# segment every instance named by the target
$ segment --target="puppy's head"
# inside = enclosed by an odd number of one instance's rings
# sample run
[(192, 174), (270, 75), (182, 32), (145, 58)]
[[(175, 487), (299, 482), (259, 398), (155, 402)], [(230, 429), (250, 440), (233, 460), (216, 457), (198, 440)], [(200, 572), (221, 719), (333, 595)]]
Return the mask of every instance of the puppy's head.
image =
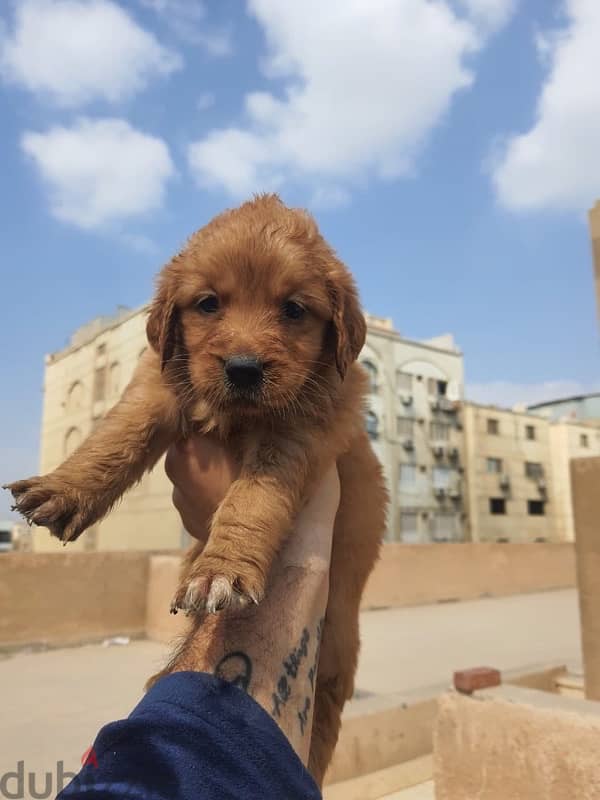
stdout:
[(168, 264), (160, 275), (157, 293), (151, 307), (147, 327), (148, 341), (161, 357), (163, 368), (184, 364), (195, 397), (204, 399), (216, 411), (235, 411), (239, 413), (276, 413), (299, 406), (302, 396), (326, 391), (336, 373), (342, 379), (364, 344), (366, 330), (353, 279), (320, 234), (313, 219), (306, 212), (286, 208), (275, 195), (265, 195), (217, 217), (192, 237), (185, 249)]

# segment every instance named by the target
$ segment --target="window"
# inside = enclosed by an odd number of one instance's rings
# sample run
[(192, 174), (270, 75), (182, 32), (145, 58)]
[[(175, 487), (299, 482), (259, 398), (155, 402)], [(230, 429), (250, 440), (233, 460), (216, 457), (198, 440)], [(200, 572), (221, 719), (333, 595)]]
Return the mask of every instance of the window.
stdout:
[(75, 427), (71, 427), (67, 432), (65, 436), (64, 445), (64, 455), (68, 456), (77, 448), (80, 443), (82, 438), (80, 430)]
[(413, 438), (414, 432), (414, 419), (407, 417), (397, 417), (397, 435), (402, 438)]
[(400, 530), (401, 540), (405, 542), (414, 542), (419, 541), (418, 511), (400, 511)]
[(450, 437), (451, 426), (447, 423), (432, 421), (430, 424), (430, 436), (432, 440), (437, 441), (448, 441)]
[(537, 479), (543, 477), (544, 473), (543, 465), (538, 462), (525, 462), (525, 474), (527, 478)]
[(545, 515), (545, 502), (542, 500), (527, 500), (528, 514), (532, 516), (541, 516)]
[(433, 378), (427, 378), (427, 387), (429, 395), (438, 396), (445, 396), (447, 391), (447, 382)]
[(490, 514), (495, 515), (506, 515), (506, 502), (505, 498), (489, 498), (489, 510)]
[(451, 470), (449, 467), (434, 466), (432, 470), (432, 481), (434, 489), (449, 489)]
[(413, 377), (411, 374), (400, 371), (396, 371), (396, 386), (398, 391), (409, 393), (412, 392), (412, 385)]
[(369, 410), (366, 414), (366, 427), (369, 437), (373, 440), (377, 439), (379, 435), (379, 422), (377, 417), (375, 413)]
[(71, 385), (67, 395), (66, 406), (66, 410), (69, 412), (76, 411), (81, 408), (83, 399), (83, 385), (78, 381)]
[(101, 367), (95, 369), (94, 378), (93, 401), (96, 402), (104, 400), (106, 391), (106, 367)]
[(589, 438), (587, 434), (581, 434), (579, 438), (579, 441), (580, 447), (584, 448), (588, 448), (589, 446)]
[(487, 433), (491, 435), (499, 435), (499, 422), (497, 419), (489, 418), (487, 420)]
[(416, 486), (417, 468), (415, 464), (400, 464), (399, 471), (399, 485), (401, 489), (411, 489)]
[(368, 373), (369, 379), (369, 386), (370, 392), (375, 393), (378, 388), (378, 372), (377, 367), (370, 361), (366, 360), (361, 363)]
[(434, 516), (432, 538), (437, 541), (447, 541), (455, 538), (456, 528), (456, 515), (452, 512), (446, 512), (440, 511)]
[(493, 457), (489, 457), (486, 461), (486, 471), (491, 474), (497, 474), (502, 473), (503, 465), (502, 459)]
[(114, 397), (119, 394), (120, 386), (120, 366), (118, 362), (113, 362), (110, 367), (109, 376), (109, 388), (108, 392), (110, 397)]
[(526, 425), (525, 428), (525, 438), (528, 440), (535, 440), (536, 438), (536, 430), (535, 426), (531, 425)]

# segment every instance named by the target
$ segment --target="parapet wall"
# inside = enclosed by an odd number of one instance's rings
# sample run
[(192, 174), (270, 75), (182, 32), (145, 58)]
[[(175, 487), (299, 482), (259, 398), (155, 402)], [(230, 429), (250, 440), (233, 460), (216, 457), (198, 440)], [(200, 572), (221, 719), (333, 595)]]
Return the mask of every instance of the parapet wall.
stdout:
[[(180, 554), (123, 551), (92, 553), (55, 553), (0, 554), (0, 646), (9, 647), (39, 642), (57, 646), (118, 634), (145, 635), (165, 642), (181, 630), (181, 616), (169, 616), (169, 602), (178, 581)], [(362, 608), (397, 607), (575, 587), (574, 549), (572, 544), (521, 544), (456, 544), (408, 545), (386, 544), (365, 592)]]

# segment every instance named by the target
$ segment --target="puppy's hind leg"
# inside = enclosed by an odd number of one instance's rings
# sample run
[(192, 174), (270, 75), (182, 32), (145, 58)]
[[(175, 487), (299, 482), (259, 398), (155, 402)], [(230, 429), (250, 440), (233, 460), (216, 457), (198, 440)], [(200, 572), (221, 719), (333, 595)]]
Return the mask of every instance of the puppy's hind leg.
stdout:
[(12, 493), (15, 500), (14, 508), (31, 523), (47, 527), (53, 535), (65, 542), (76, 539), (84, 530), (103, 517), (120, 497), (153, 466), (177, 433), (179, 426), (179, 412), (175, 396), (162, 380), (158, 355), (147, 351), (120, 401), (108, 413), (91, 434), (71, 456), (51, 473), (15, 482), (6, 486)]

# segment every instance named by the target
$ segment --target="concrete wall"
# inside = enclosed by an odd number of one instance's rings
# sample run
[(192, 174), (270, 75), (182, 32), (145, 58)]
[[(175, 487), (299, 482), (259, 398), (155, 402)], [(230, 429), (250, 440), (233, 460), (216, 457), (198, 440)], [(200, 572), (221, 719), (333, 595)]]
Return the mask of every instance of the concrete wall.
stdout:
[(598, 490), (600, 483), (600, 458), (590, 459), (586, 458), (573, 460), (571, 468), (576, 539), (577, 571), (579, 594), (585, 687), (586, 698), (600, 701), (600, 494)]
[[(0, 556), (0, 645), (5, 646), (41, 641), (54, 645), (80, 641), (120, 633), (143, 634), (160, 641), (168, 641), (184, 629), (186, 617), (169, 615), (169, 607), (179, 576), (180, 555), (141, 552), (69, 553), (65, 551), (59, 554), (8, 554)], [(415, 545), (387, 544), (366, 589), (362, 608), (411, 606), (450, 600), (466, 600), (488, 595), (505, 595), (575, 586), (574, 552), (571, 544), (549, 544), (513, 545), (460, 543), (456, 544)]]
[(368, 583), (363, 601), (364, 608), (406, 606), (432, 603), (447, 600), (466, 600), (488, 595), (498, 596), (575, 587), (575, 562), (573, 546), (568, 543), (546, 543), (524, 544), (468, 543), (440, 544), (427, 546), (390, 544), (385, 545), (382, 556)]
[[(382, 555), (367, 585), (362, 608), (413, 606), (453, 600), (468, 600), (490, 595), (497, 596), (575, 587), (575, 563), (573, 546), (567, 543), (511, 544), (484, 543), (480, 544), (465, 543), (424, 545), (407, 545), (391, 543), (383, 545)], [(180, 558), (173, 555), (156, 555), (152, 557), (149, 575), (147, 629), (149, 637), (165, 642), (182, 632), (185, 618), (181, 615), (173, 616), (168, 613), (170, 600), (177, 586)]]
[(46, 643), (54, 646), (81, 642), (118, 634), (141, 635), (145, 634), (146, 589), (148, 578), (148, 554), (136, 552), (122, 553), (65, 553), (60, 555), (44, 554), (5, 554), (0, 557), (0, 646), (8, 647), (34, 643)]
[(598, 742), (600, 738), (600, 704), (522, 688), (502, 686), (467, 696), (448, 694), (440, 698), (439, 711), (434, 732), (434, 775), (437, 800), (552, 800), (596, 800), (600, 795), (600, 761), (598, 757)]

